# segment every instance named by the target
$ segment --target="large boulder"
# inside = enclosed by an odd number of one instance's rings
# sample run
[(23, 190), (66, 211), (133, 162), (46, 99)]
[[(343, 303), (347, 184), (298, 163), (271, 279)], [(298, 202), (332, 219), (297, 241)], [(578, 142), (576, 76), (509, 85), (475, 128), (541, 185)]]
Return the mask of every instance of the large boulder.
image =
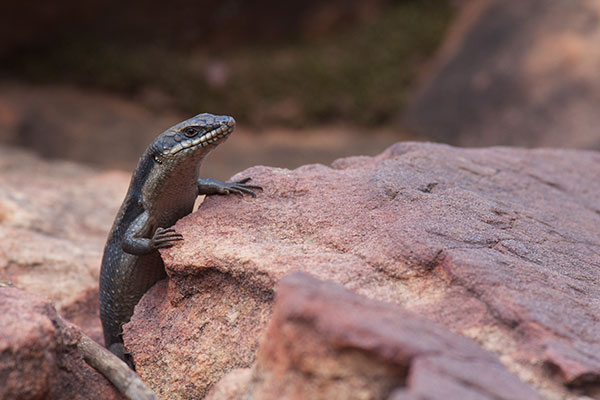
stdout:
[[(210, 197), (205, 200), (199, 211), (179, 221), (175, 227), (186, 238), (182, 243), (162, 252), (170, 279), (153, 287), (137, 307), (131, 322), (125, 326), (125, 345), (132, 351), (139, 373), (158, 393), (175, 398), (195, 398), (206, 394), (214, 383), (234, 368), (248, 368), (255, 362), (257, 349), (273, 311), (274, 285), (290, 271), (303, 270), (322, 280), (335, 281), (368, 298), (401, 305), (406, 310), (439, 323), (449, 331), (469, 337), (497, 355), (506, 368), (547, 398), (567, 398), (583, 393), (597, 395), (600, 385), (600, 333), (597, 329), (600, 302), (598, 261), (600, 232), (600, 154), (586, 151), (512, 149), (508, 148), (462, 149), (436, 144), (398, 143), (376, 157), (355, 157), (338, 160), (331, 166), (309, 165), (293, 170), (254, 166), (233, 178), (250, 177), (265, 188), (257, 197)], [(443, 375), (448, 373), (441, 361), (430, 368)], [(238, 369), (239, 383), (248, 374)]]
[(600, 149), (600, 132), (597, 128), (600, 124), (600, 80), (597, 75), (600, 68), (600, 0), (567, 1), (523, 0), (516, 3), (498, 0), (470, 0), (453, 28), (431, 69), (427, 74), (407, 110), (407, 120), (411, 128), (434, 140), (462, 146), (514, 145), (527, 146), (561, 146)]

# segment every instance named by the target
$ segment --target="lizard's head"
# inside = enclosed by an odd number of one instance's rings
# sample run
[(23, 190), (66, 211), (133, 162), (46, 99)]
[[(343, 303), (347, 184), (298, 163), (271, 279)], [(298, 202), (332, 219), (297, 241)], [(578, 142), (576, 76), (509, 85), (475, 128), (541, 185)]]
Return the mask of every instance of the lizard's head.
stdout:
[(235, 125), (235, 119), (229, 116), (218, 116), (206, 113), (203, 113), (180, 123), (168, 129), (155, 139), (150, 148), (152, 152), (155, 162), (160, 164), (174, 160), (195, 159), (200, 158), (207, 154), (211, 149), (221, 142), (225, 140), (234, 129)]

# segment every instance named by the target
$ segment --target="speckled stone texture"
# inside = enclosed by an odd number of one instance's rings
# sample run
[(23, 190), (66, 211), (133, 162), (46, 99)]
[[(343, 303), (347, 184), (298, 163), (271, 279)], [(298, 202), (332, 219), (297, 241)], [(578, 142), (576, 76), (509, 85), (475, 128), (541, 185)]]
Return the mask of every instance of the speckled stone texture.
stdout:
[(52, 305), (47, 299), (10, 287), (0, 287), (0, 399), (13, 400), (45, 399), (50, 400), (70, 399), (75, 400), (102, 399), (124, 399), (105, 378), (87, 365), (77, 350), (77, 341), (80, 335), (79, 329), (61, 319)]
[(476, 342), (459, 335), (451, 333), (444, 327), (405, 311), (397, 305), (367, 299), (333, 283), (320, 281), (303, 273), (296, 272), (283, 278), (277, 288), (273, 316), (261, 341), (256, 364), (250, 372), (235, 371), (215, 386), (208, 399), (213, 400), (238, 399), (443, 399), (493, 399), (515, 400), (540, 399), (536, 392), (505, 369), (495, 355), (482, 349)]
[[(250, 367), (272, 311), (273, 288), (284, 275), (295, 270), (303, 270), (320, 279), (337, 282), (367, 298), (399, 304), (408, 311), (441, 324), (450, 331), (473, 339), (497, 355), (505, 367), (547, 399), (573, 399), (585, 394), (597, 397), (600, 384), (600, 332), (597, 327), (600, 316), (600, 267), (600, 153), (562, 150), (531, 150), (504, 148), (462, 149), (427, 143), (398, 143), (376, 157), (355, 157), (338, 160), (332, 166), (308, 165), (292, 171), (258, 166), (238, 174), (234, 179), (249, 177), (266, 189), (256, 197), (208, 197), (197, 212), (179, 221), (175, 227), (186, 239), (173, 248), (162, 252), (171, 281), (155, 286), (140, 302), (131, 323), (125, 326), (125, 343), (134, 355), (139, 373), (158, 391), (177, 398), (193, 398), (205, 394), (218, 379), (232, 369)], [(441, 364), (436, 373), (447, 375)]]

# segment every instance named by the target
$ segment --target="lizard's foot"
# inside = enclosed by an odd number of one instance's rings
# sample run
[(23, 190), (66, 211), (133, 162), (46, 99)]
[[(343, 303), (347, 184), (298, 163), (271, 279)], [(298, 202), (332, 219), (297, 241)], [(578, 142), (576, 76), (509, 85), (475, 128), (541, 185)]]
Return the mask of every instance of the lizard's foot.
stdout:
[(250, 177), (234, 182), (224, 182), (211, 178), (199, 178), (197, 182), (200, 195), (215, 195), (213, 194), (224, 195), (235, 194), (240, 195), (249, 194), (256, 198), (256, 192), (253, 190), (263, 190), (262, 186), (247, 184), (251, 179)]
[(224, 182), (228, 187), (229, 193), (243, 195), (244, 193), (252, 195), (254, 197), (256, 197), (256, 194), (254, 190), (263, 190), (262, 186), (257, 185), (245, 184), (251, 180), (250, 176), (241, 180), (233, 182)]
[(183, 236), (179, 233), (176, 232), (174, 228), (163, 228), (159, 227), (156, 230), (151, 240), (152, 245), (154, 249), (168, 248), (174, 246), (175, 242), (183, 240)]
[(112, 343), (107, 349), (119, 358), (128, 365), (131, 369), (135, 370), (135, 366), (133, 362), (133, 359), (131, 355), (125, 348), (123, 343)]

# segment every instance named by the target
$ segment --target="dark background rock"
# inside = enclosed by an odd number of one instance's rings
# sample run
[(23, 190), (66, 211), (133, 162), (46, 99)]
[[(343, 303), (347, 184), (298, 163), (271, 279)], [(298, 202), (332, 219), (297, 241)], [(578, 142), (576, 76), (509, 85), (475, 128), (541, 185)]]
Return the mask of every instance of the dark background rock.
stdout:
[[(600, 156), (595, 152), (496, 148), (469, 150), (434, 144), (399, 143), (376, 157), (355, 157), (338, 160), (332, 166), (308, 165), (295, 170), (255, 167), (238, 174), (235, 179), (249, 176), (266, 189), (256, 198), (206, 198), (199, 211), (179, 221), (175, 228), (185, 236), (185, 242), (162, 252), (171, 279), (167, 292), (163, 285), (151, 289), (136, 310), (132, 323), (126, 326), (125, 343), (134, 354), (140, 374), (150, 382), (161, 382), (155, 389), (166, 393), (180, 389), (178, 370), (189, 370), (197, 363), (218, 363), (220, 355), (196, 344), (209, 342), (215, 331), (221, 332), (228, 354), (244, 354), (258, 345), (258, 333), (241, 342), (224, 338), (238, 336), (237, 325), (263, 331), (272, 306), (268, 295), (281, 277), (293, 270), (302, 269), (321, 279), (331, 280), (370, 298), (398, 304), (479, 342), (486, 349), (496, 353), (505, 366), (548, 398), (597, 393), (600, 380), (594, 355), (600, 351), (600, 337), (596, 327), (598, 319), (598, 269), (600, 210), (597, 201), (600, 195)], [(237, 292), (266, 293), (253, 300), (254, 313), (241, 312), (247, 305), (222, 301), (222, 284), (235, 300)], [(191, 392), (209, 387), (220, 374), (211, 374), (205, 379), (196, 375), (189, 382)], [(229, 318), (209, 319), (199, 312), (214, 307)], [(249, 367), (251, 358), (235, 361), (235, 367)], [(148, 350), (161, 355), (159, 363), (148, 355)]]
[(410, 128), (433, 140), (464, 146), (514, 145), (523, 146), (560, 146), (600, 149), (600, 115), (597, 111), (600, 107), (600, 52), (597, 44), (600, 37), (600, 2), (596, 0), (588, 1), (561, 1), (525, 0), (517, 3), (500, 1), (483, 1), (475, 0), (467, 7), (447, 38), (435, 64), (409, 105), (406, 113)]

